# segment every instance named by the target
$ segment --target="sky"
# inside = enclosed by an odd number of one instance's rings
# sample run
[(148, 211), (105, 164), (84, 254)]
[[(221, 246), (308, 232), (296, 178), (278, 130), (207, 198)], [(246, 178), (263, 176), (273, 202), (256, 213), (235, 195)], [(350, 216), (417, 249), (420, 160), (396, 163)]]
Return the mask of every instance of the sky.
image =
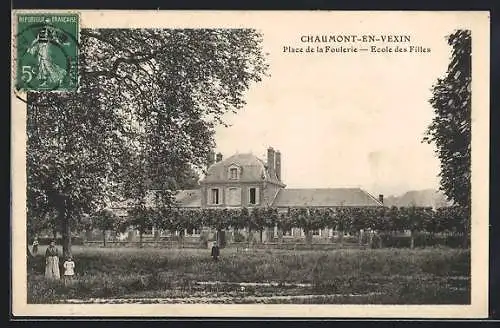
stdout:
[[(433, 109), (429, 103), (432, 85), (445, 74), (451, 53), (445, 38), (456, 28), (453, 21), (432, 27), (419, 25), (420, 21), (400, 20), (389, 27), (370, 20), (355, 24), (340, 24), (333, 28), (331, 24), (310, 26), (286, 24), (280, 28), (262, 27), (264, 51), (269, 53), (270, 76), (251, 87), (246, 96), (247, 105), (237, 114), (227, 114), (224, 120), (232, 126), (217, 128), (216, 135), (217, 150), (227, 157), (235, 153), (251, 152), (264, 159), (269, 145), (282, 152), (282, 177), (288, 188), (360, 187), (375, 195), (399, 195), (410, 190), (435, 189), (439, 187), (439, 162), (434, 152), (434, 146), (421, 142), (426, 129), (433, 117)], [(338, 54), (283, 53), (283, 46), (308, 46), (300, 41), (300, 35), (347, 34), (379, 34), (385, 33), (410, 35), (412, 44), (431, 48), (431, 53), (380, 54), (376, 53)], [(315, 48), (318, 43), (308, 43)]]

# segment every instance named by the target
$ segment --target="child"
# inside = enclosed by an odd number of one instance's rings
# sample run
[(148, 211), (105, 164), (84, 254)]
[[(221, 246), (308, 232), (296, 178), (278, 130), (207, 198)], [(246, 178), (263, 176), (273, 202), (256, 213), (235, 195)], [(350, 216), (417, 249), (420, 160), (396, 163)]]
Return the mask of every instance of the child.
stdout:
[(64, 272), (64, 280), (66, 285), (72, 281), (73, 280), (75, 263), (73, 261), (71, 257), (68, 257), (66, 261), (64, 262), (63, 266), (65, 271)]

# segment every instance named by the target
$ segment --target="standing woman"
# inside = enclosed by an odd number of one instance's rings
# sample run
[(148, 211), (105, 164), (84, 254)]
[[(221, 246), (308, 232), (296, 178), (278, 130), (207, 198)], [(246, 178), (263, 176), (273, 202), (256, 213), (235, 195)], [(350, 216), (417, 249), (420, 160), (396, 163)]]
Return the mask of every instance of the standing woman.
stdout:
[(46, 260), (45, 277), (51, 279), (59, 279), (60, 277), (59, 262), (58, 251), (56, 247), (55, 246), (55, 242), (51, 241), (49, 246), (46, 251), (45, 256)]

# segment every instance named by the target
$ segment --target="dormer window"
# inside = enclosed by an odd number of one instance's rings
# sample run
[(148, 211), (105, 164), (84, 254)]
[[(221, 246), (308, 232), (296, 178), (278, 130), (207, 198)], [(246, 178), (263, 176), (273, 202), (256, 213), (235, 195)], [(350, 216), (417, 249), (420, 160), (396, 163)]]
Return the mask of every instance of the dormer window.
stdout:
[(240, 176), (239, 178), (240, 172), (240, 168), (236, 165), (233, 164), (233, 165), (229, 167), (228, 174), (228, 179), (231, 180), (239, 180)]

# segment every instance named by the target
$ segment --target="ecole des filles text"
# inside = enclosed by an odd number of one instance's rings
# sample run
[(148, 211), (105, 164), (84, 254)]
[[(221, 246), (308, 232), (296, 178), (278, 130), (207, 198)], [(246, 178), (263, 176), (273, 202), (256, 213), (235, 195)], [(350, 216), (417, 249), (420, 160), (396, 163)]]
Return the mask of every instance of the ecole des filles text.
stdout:
[(427, 47), (419, 46), (398, 46), (391, 46), (387, 45), (383, 46), (369, 46), (365, 47), (349, 46), (312, 46), (303, 47), (283, 46), (283, 52), (286, 53), (356, 53), (360, 52), (381, 53), (412, 53), (416, 54), (423, 53), (430, 53), (431, 49)]

